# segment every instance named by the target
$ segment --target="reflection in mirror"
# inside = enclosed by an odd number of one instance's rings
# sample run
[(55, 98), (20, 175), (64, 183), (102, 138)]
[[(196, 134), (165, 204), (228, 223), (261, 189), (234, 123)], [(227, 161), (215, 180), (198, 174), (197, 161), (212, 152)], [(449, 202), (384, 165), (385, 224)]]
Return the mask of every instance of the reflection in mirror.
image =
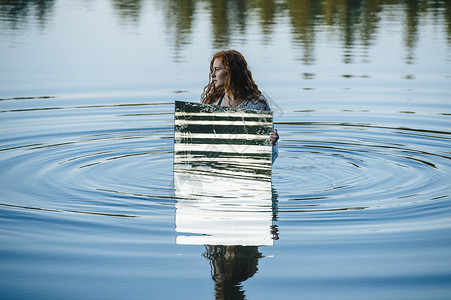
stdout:
[(272, 129), (272, 112), (258, 111), (176, 101), (174, 149), (174, 185), (176, 201), (176, 232), (183, 233), (177, 237), (177, 244), (191, 244), (259, 246), (273, 244), (271, 229), (272, 222), (271, 159), (272, 148), (269, 142), (268, 136)]
[(175, 192), (176, 198), (176, 231), (182, 234), (177, 237), (176, 244), (217, 245), (239, 245), (248, 246), (273, 245), (272, 222), (273, 218), (272, 213), (271, 182), (260, 180), (241, 179), (230, 177), (224, 177), (220, 175), (196, 174), (185, 171), (174, 171)]

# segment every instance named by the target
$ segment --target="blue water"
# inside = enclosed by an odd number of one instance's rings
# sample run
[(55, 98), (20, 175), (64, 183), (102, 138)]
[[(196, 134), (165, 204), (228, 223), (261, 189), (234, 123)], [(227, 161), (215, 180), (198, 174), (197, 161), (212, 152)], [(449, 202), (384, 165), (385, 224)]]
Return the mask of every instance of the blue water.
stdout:
[[(451, 299), (451, 71), (450, 40), (451, 8), (447, 1), (365, 1), (348, 4), (308, 1), (267, 1), (260, 5), (245, 1), (230, 1), (222, 7), (221, 1), (81, 1), (58, 0), (54, 1), (0, 1), (0, 280), (1, 298), (38, 299), (142, 299), (220, 299), (219, 291), (233, 290), (235, 298), (260, 299)], [(272, 246), (229, 250), (244, 257), (237, 266), (250, 265), (251, 273), (237, 275), (230, 286), (221, 287), (214, 279), (215, 262), (207, 246), (176, 244), (173, 168), (174, 100), (197, 101), (207, 80), (211, 54), (222, 48), (236, 48), (246, 56), (260, 89), (271, 99), (276, 127), (281, 135), (279, 156), (272, 170), (274, 216), (272, 223), (278, 237)]]

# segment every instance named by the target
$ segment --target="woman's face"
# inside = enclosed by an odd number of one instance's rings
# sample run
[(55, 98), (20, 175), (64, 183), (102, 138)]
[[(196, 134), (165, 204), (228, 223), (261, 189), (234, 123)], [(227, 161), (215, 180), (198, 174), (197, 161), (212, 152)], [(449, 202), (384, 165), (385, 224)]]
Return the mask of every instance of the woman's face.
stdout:
[(223, 87), (224, 87), (224, 83), (226, 78), (227, 73), (225, 71), (221, 61), (219, 59), (215, 59), (213, 63), (213, 66), (211, 72), (211, 76), (212, 80), (215, 85), (216, 88)]

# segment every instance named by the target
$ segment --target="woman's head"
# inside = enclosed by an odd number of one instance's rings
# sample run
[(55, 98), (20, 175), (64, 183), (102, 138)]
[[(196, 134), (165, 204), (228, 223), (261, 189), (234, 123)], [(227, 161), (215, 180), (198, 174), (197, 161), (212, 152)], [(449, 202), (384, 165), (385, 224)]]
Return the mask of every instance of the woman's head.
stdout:
[(235, 50), (228, 50), (226, 51), (221, 51), (213, 55), (210, 65), (210, 77), (209, 84), (205, 87), (201, 98), (203, 103), (214, 103), (220, 95), (225, 92), (231, 95), (236, 99), (246, 100), (247, 99), (257, 99), (262, 95), (254, 81), (248, 65), (243, 55), (239, 52)]

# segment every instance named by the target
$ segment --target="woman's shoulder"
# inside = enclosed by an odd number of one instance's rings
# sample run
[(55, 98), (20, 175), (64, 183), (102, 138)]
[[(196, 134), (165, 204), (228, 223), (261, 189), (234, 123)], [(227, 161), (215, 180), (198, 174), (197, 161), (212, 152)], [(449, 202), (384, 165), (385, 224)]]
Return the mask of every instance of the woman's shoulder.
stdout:
[(261, 95), (256, 99), (248, 99), (243, 102), (239, 107), (244, 108), (258, 110), (264, 110), (269, 111), (271, 110), (269, 104), (268, 100), (262, 95)]

